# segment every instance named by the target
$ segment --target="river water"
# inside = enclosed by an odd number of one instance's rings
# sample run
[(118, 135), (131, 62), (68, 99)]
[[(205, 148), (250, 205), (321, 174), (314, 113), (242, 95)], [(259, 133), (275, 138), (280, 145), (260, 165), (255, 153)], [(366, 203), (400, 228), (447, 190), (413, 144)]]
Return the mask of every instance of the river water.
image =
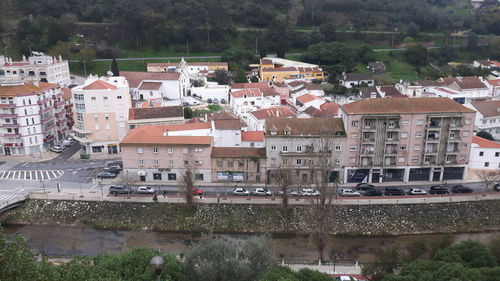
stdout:
[[(58, 257), (71, 256), (76, 254), (93, 256), (106, 253), (119, 253), (134, 247), (148, 247), (158, 249), (166, 253), (179, 254), (189, 245), (204, 238), (202, 234), (175, 233), (144, 230), (103, 230), (80, 226), (15, 225), (3, 225), (4, 231), (9, 238), (19, 234), (27, 240), (31, 249), (37, 253), (44, 253), (49, 256)], [(339, 254), (338, 261), (349, 261), (370, 262), (373, 258), (373, 254), (377, 249), (385, 248), (398, 243), (403, 247), (407, 244), (418, 239), (424, 239), (429, 242), (444, 236), (443, 234), (423, 234), (421, 235), (387, 236), (381, 237), (331, 237), (325, 252), (326, 257), (331, 253), (335, 252)], [(283, 256), (286, 262), (311, 262), (317, 259), (317, 253), (314, 243), (308, 236), (282, 236), (270, 235), (268, 237), (271, 251), (278, 257)], [(493, 237), (500, 235), (500, 231), (494, 232), (472, 233), (452, 234), (454, 243), (469, 239), (485, 243), (489, 242)], [(216, 236), (239, 242), (249, 238), (252, 234), (216, 234)]]

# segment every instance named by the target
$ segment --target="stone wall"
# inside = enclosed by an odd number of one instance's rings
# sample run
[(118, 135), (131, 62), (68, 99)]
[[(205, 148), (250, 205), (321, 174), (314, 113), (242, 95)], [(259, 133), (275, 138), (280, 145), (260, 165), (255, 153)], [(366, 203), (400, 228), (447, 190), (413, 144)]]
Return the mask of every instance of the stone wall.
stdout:
[[(287, 213), (279, 205), (211, 204), (199, 204), (192, 210), (188, 210), (184, 204), (115, 202), (73, 201), (30, 200), (20, 207), (3, 214), (1, 223), (19, 224), (73, 225), (82, 224), (92, 227), (108, 229), (148, 229), (164, 231), (183, 232), (255, 233), (308, 234), (312, 228), (312, 210), (310, 206), (291, 206)], [(496, 230), (500, 229), (500, 200), (484, 201), (453, 203), (398, 205), (348, 206), (332, 206), (329, 211), (328, 227), (331, 234), (352, 235), (370, 235), (469, 232)]]

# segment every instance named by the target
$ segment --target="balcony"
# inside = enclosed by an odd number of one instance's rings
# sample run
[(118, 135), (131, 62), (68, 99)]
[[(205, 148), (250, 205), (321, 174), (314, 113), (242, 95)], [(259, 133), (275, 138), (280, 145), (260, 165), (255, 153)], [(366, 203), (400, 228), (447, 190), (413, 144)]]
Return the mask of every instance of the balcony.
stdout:
[(6, 124), (2, 124), (1, 127), (4, 128), (19, 128), (20, 126), (20, 125), (16, 123), (17, 124), (7, 123)]
[(10, 104), (0, 104), (0, 108), (16, 108), (16, 105), (12, 103), (8, 103)]
[(63, 102), (62, 101), (58, 101), (54, 103), (54, 107), (59, 107), (63, 105)]
[(385, 139), (385, 143), (395, 143), (399, 142), (399, 139), (396, 137), (389, 137)]
[(369, 156), (373, 156), (375, 152), (373, 147), (362, 147), (360, 152), (362, 155)]
[(398, 131), (400, 130), (400, 126), (397, 124), (393, 125), (390, 125), (386, 126), (386, 131)]
[(38, 105), (45, 104), (47, 101), (48, 103), (49, 98), (44, 98), (40, 100), (39, 99), (37, 103), (40, 104)]
[(51, 135), (49, 136), (48, 136), (44, 138), (43, 137), (43, 142), (46, 143), (51, 141), (56, 137), (52, 135)]
[(15, 112), (11, 113), (0, 113), (0, 118), (13, 118), (17, 116)]
[(1, 136), (8, 138), (18, 138), (20, 137), (20, 133), (5, 133)]
[(23, 147), (23, 143), (21, 142), (16, 142), (14, 143), (3, 143), (3, 146), (6, 147)]
[(373, 125), (369, 126), (363, 126), (362, 131), (367, 132), (374, 132), (376, 129), (377, 128)]
[(441, 121), (439, 120), (435, 120), (431, 119), (428, 124), (428, 128), (439, 128), (437, 129), (441, 128)]
[(53, 116), (50, 116), (46, 117), (47, 118), (41, 120), (41, 123), (45, 123), (50, 121), (53, 120)]

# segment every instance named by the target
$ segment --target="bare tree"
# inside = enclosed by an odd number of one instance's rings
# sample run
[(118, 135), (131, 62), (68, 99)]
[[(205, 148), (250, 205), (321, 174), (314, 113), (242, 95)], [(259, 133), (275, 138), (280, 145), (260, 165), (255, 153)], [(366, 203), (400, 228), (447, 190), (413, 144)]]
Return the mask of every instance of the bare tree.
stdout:
[(277, 184), (281, 192), (282, 200), (282, 204), (285, 211), (288, 210), (289, 202), (289, 191), (291, 187), (292, 187), (294, 183), (292, 173), (292, 169), (288, 167), (281, 167), (281, 168), (274, 172), (276, 177)]
[(476, 174), (479, 178), (485, 185), (485, 190), (486, 192), (490, 191), (490, 187), (489, 186), (493, 183), (500, 180), (500, 173), (496, 171), (480, 170), (481, 171), (477, 171)]
[(195, 171), (194, 164), (194, 157), (191, 151), (190, 153), (185, 154), (184, 159), (184, 164), (185, 168), (179, 180), (181, 187), (181, 192), (185, 199), (187, 205), (189, 209), (192, 209), (194, 204), (194, 193), (195, 189), (194, 182)]

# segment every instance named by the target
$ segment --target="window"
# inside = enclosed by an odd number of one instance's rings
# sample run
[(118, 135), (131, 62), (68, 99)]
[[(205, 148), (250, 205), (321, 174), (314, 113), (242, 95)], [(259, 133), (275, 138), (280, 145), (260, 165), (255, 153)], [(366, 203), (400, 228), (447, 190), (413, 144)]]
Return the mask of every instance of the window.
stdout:
[(407, 138), (408, 137), (408, 133), (404, 132), (402, 133), (401, 134), (401, 138)]
[(195, 160), (195, 165), (198, 165), (199, 166), (203, 164), (203, 161), (201, 160)]
[(223, 165), (223, 161), (221, 160), (217, 160), (217, 167), (222, 167)]
[(291, 135), (291, 131), (284, 131), (284, 134), (287, 135)]
[(302, 146), (297, 146), (296, 149), (297, 152), (302, 152)]
[(96, 97), (91, 97), (91, 100), (96, 100)]
[(335, 151), (341, 151), (341, 145), (336, 145), (335, 147)]
[(416, 151), (421, 150), (421, 148), (420, 144), (415, 144), (414, 147), (415, 152)]
[(107, 101), (105, 100), (108, 100), (108, 98), (109, 97), (105, 96), (104, 95), (103, 100)]
[(122, 96), (117, 96), (117, 99), (122, 99)]
[(183, 148), (182, 151), (182, 153), (188, 153), (188, 148)]
[(227, 163), (228, 168), (229, 167), (233, 167), (233, 160), (228, 160)]
[(276, 150), (276, 146), (274, 145), (271, 146), (271, 151), (275, 151)]
[(168, 180), (173, 181), (177, 180), (176, 179), (176, 174), (174, 173), (168, 173), (167, 178), (168, 176)]
[(336, 158), (335, 163), (336, 164), (338, 165), (341, 164), (341, 159), (340, 158)]
[(237, 162), (239, 163), (239, 167), (244, 167), (244, 161), (240, 160)]
[(484, 167), (489, 167), (489, 162), (485, 162), (484, 165)]
[(357, 139), (358, 138), (358, 134), (351, 134), (351, 138), (353, 139)]
[(416, 123), (416, 125), (423, 125), (424, 121), (422, 120), (417, 120)]
[(400, 150), (406, 150), (407, 148), (407, 146), (405, 145), (400, 145)]
[(137, 149), (137, 153), (143, 153), (144, 151), (142, 147), (138, 147)]
[(174, 152), (174, 149), (172, 147), (168, 147), (167, 149), (167, 153), (171, 153), (170, 154)]
[(409, 120), (403, 120), (402, 123), (403, 126), (408, 126), (409, 124)]
[(351, 163), (355, 163), (356, 162), (356, 158), (353, 157), (349, 159), (350, 164)]
[(296, 164), (298, 165), (302, 165), (302, 159), (296, 159)]
[(468, 143), (463, 143), (460, 145), (464, 148), (467, 148), (468, 147)]
[(197, 174), (195, 174), (195, 180), (198, 181), (203, 181), (204, 179), (204, 175), (199, 173)]
[(495, 152), (495, 157), (499, 157), (500, 156), (500, 152)]
[(153, 153), (158, 153), (158, 147), (153, 147), (153, 150), (152, 148)]
[(465, 124), (467, 125), (471, 124), (471, 119), (470, 118), (466, 118), (465, 120)]
[(352, 121), (351, 124), (353, 127), (357, 127), (358, 125), (358, 121), (356, 120), (357, 121)]
[(422, 137), (422, 132), (416, 132), (415, 135), (415, 137), (420, 138)]
[(153, 165), (155, 166), (159, 166), (159, 160), (153, 160)]
[(357, 151), (357, 147), (355, 146), (350, 146), (349, 149), (349, 151)]
[(419, 161), (419, 157), (418, 156), (414, 156), (412, 159), (412, 162), (418, 162)]
[(189, 165), (189, 161), (188, 160), (184, 160), (183, 162), (185, 166)]
[(169, 165), (170, 167), (174, 166), (174, 160), (169, 160)]
[(469, 136), (470, 132), (469, 134), (469, 131), (464, 131), (463, 134), (464, 138), (465, 136)]
[(288, 151), (288, 147), (286, 146), (282, 146), (282, 152), (287, 152)]
[(482, 124), (487, 124), (487, 120), (485, 119), (483, 119), (482, 122)]
[(138, 160), (138, 165), (140, 166), (144, 166), (144, 160)]
[(480, 151), (479, 154), (479, 156), (482, 156), (480, 157), (484, 156), (484, 152), (482, 151)]
[(195, 148), (194, 151), (197, 152), (201, 152), (204, 150), (201, 148)]
[(404, 163), (406, 159), (404, 158), (406, 157), (399, 157), (398, 160), (399, 163)]
[(161, 173), (153, 173), (153, 180), (161, 180), (162, 178)]

